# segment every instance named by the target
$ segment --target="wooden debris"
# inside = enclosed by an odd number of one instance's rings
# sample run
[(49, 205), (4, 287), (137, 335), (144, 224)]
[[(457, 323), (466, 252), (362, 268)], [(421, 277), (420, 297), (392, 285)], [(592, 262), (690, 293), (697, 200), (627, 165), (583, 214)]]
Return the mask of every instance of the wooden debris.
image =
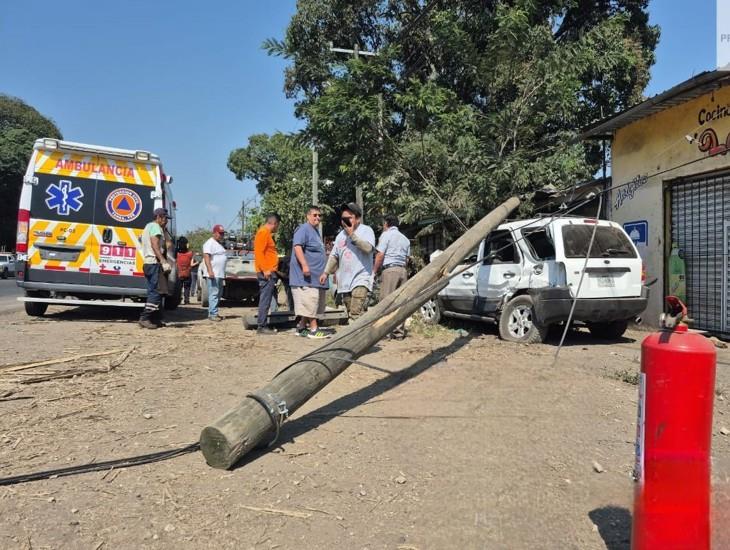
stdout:
[(120, 349), (117, 349), (108, 351), (77, 355), (64, 358), (51, 359), (39, 362), (22, 364), (15, 364), (0, 366), (0, 373), (19, 371), (38, 367), (71, 362), (83, 359), (117, 354), (125, 350)]

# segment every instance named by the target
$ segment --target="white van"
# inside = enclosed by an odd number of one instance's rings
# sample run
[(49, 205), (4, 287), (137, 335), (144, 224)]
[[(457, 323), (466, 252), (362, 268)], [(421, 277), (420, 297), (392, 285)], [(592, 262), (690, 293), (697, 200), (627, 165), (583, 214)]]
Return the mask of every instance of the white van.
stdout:
[[(18, 214), (16, 276), (17, 284), (26, 291), (21, 298), (29, 315), (38, 316), (45, 314), (48, 304), (96, 305), (101, 304), (142, 307), (146, 292), (140, 238), (145, 225), (152, 220), (154, 208), (166, 208), (173, 216), (167, 228), (168, 256), (174, 266), (174, 245), (176, 238), (174, 211), (176, 206), (170, 191), (171, 178), (165, 175), (158, 156), (146, 151), (120, 149), (44, 138), (37, 140), (23, 181)], [(172, 310), (179, 302), (179, 291), (167, 299), (165, 306)]]
[[(648, 297), (642, 260), (633, 243), (620, 225), (614, 222), (580, 217), (559, 218), (540, 218), (504, 223), (491, 232), (456, 271), (460, 271), (436, 297), (420, 309), (425, 320), (436, 323), (443, 316), (480, 320), (490, 320), (498, 323), (500, 336), (507, 340), (526, 343), (544, 341), (550, 325), (566, 322), (583, 273), (583, 280), (577, 297), (573, 320), (585, 324), (594, 336), (602, 338), (618, 338), (626, 331), (629, 321), (634, 320), (646, 308)], [(586, 265), (586, 257), (594, 227), (596, 232), (590, 256)]]

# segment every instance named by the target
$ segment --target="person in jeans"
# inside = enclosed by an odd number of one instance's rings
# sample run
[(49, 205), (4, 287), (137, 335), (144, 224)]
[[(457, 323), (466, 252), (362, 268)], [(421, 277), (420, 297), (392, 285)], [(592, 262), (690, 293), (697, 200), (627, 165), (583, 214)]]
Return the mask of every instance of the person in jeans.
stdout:
[(176, 259), (177, 269), (177, 274), (183, 289), (183, 304), (190, 304), (190, 295), (192, 284), (192, 263), (193, 253), (188, 247), (188, 240), (184, 237), (180, 237), (178, 240)]
[[(392, 214), (384, 217), (383, 230), (377, 246), (374, 267), (375, 275), (382, 268), (380, 295), (381, 301), (405, 283), (407, 279), (407, 262), (410, 255), (410, 241), (398, 229), (398, 218)], [(391, 333), (391, 338), (400, 339), (405, 338), (405, 330), (402, 324)]]
[(158, 287), (160, 282), (161, 274), (169, 273), (172, 268), (163, 254), (162, 247), (164, 240), (164, 229), (169, 218), (166, 208), (158, 208), (153, 211), (154, 220), (147, 224), (143, 231), (141, 239), (143, 262), (143, 270), (147, 286), (147, 295), (145, 305), (139, 320), (140, 327), (151, 329), (155, 329), (162, 324), (161, 297)]
[(278, 229), (280, 221), (280, 216), (274, 212), (266, 216), (265, 224), (258, 229), (254, 241), (254, 266), (256, 270), (259, 286), (258, 326), (257, 334), (272, 334), (277, 331), (268, 325), (268, 315), (272, 299), (276, 290), (278, 263), (278, 253), (272, 236)]
[(295, 315), (300, 317), (297, 334), (311, 338), (326, 338), (330, 335), (318, 328), (318, 318), (324, 314), (328, 282), (320, 283), (320, 276), (324, 271), (326, 260), (324, 245), (317, 229), (321, 219), (321, 211), (319, 207), (313, 205), (308, 208), (306, 216), (307, 221), (299, 226), (294, 233), (292, 245), (293, 253), (290, 260), (289, 281), (294, 302)]
[(213, 227), (213, 236), (206, 241), (203, 247), (203, 257), (208, 277), (207, 279), (208, 291), (208, 320), (218, 322), (223, 320), (218, 314), (219, 301), (225, 276), (225, 270), (227, 258), (225, 249), (221, 244), (225, 235), (225, 231), (222, 225), (218, 224)]
[(335, 239), (334, 245), (326, 265), (325, 270), (320, 277), (320, 283), (324, 284), (328, 276), (336, 272), (337, 292), (342, 298), (347, 310), (349, 319), (354, 322), (366, 310), (368, 294), (372, 290), (373, 274), (373, 253), (375, 246), (375, 236), (372, 228), (362, 223), (362, 211), (356, 203), (349, 203), (341, 206), (341, 221), (342, 229)]

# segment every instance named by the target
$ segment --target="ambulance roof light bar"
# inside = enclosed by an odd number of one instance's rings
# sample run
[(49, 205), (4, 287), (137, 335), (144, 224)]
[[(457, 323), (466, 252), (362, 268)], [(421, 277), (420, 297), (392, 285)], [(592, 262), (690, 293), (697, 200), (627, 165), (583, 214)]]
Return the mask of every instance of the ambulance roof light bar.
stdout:
[(126, 159), (135, 160), (157, 164), (159, 163), (159, 157), (156, 155), (147, 151), (123, 149), (110, 147), (92, 145), (49, 138), (42, 138), (35, 141), (35, 149), (62, 150), (97, 155), (106, 155)]

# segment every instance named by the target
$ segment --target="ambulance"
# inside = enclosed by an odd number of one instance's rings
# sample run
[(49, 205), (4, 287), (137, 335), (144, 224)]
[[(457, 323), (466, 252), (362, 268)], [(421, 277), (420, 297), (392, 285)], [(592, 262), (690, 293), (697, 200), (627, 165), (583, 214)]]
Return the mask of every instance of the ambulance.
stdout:
[[(174, 210), (176, 206), (170, 190), (172, 179), (164, 173), (158, 156), (144, 150), (128, 150), (45, 138), (37, 140), (23, 180), (18, 215), (16, 272), (17, 285), (24, 289), (25, 312), (32, 316), (43, 316), (49, 304), (143, 306), (146, 290), (140, 239), (145, 225), (152, 220), (154, 208), (166, 208), (172, 217), (166, 229), (167, 255), (173, 267), (176, 237)], [(165, 307), (172, 310), (178, 305), (180, 294), (174, 269), (170, 279), (175, 292), (166, 299)]]

